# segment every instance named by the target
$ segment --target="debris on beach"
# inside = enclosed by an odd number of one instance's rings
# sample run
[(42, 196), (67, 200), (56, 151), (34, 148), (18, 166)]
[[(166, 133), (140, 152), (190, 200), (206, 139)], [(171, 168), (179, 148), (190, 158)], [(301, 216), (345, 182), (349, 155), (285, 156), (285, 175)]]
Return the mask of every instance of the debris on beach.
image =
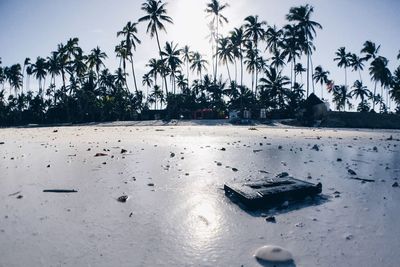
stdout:
[(392, 186), (393, 187), (399, 187), (399, 186), (398, 182), (394, 182)]
[(47, 189), (43, 190), (43, 192), (48, 193), (74, 193), (78, 192), (77, 190), (73, 189)]
[(317, 151), (319, 151), (319, 147), (316, 143), (311, 149)]
[(128, 197), (127, 195), (123, 195), (117, 198), (118, 203), (119, 202), (124, 203), (127, 201)]
[(372, 179), (368, 179), (356, 177), (350, 177), (350, 179), (362, 181), (363, 183), (368, 182), (374, 182), (376, 181)]
[(284, 203), (289, 203), (288, 201), (304, 199), (309, 196), (314, 196), (320, 194), (322, 191), (322, 183), (314, 184), (287, 176), (283, 176), (286, 178), (272, 179), (265, 178), (256, 182), (225, 184), (224, 187), (225, 195), (231, 199), (238, 202), (246, 207), (250, 209), (263, 208), (275, 205), (278, 206)]
[(272, 245), (267, 245), (257, 249), (254, 255), (254, 256), (257, 260), (264, 261), (272, 263), (283, 263), (293, 261), (293, 256), (291, 252), (284, 248), (278, 246)]
[(351, 175), (357, 175), (357, 174), (354, 170), (350, 169), (348, 169), (348, 173)]
[(119, 153), (124, 154), (128, 152), (126, 149), (125, 149), (121, 149), (121, 152)]
[(276, 223), (276, 219), (275, 216), (267, 216), (265, 219), (267, 222)]
[(104, 153), (96, 153), (94, 157), (99, 157), (108, 156), (108, 154)]
[(0, 145), (4, 145), (6, 143), (2, 141), (1, 140)]

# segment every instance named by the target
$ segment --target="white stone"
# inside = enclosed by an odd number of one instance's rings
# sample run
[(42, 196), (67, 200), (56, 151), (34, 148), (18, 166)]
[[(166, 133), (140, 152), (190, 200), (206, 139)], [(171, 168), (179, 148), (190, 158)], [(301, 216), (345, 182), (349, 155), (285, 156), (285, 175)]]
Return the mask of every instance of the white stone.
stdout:
[(257, 249), (254, 255), (257, 259), (265, 261), (274, 262), (285, 262), (292, 261), (293, 259), (292, 253), (286, 249), (278, 246), (271, 245), (267, 245)]

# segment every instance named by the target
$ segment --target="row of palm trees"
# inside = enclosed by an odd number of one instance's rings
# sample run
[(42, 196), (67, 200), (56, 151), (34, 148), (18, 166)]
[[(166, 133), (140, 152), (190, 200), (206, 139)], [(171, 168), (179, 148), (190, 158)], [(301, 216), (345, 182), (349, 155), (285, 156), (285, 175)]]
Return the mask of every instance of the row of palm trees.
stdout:
[[(3, 87), (0, 96), (0, 119), (14, 123), (31, 113), (36, 121), (44, 122), (48, 120), (58, 121), (130, 119), (136, 118), (151, 108), (162, 109), (165, 103), (168, 110), (173, 107), (173, 116), (184, 110), (207, 108), (222, 112), (232, 108), (241, 109), (245, 108), (254, 109), (264, 108), (287, 116), (292, 115), (310, 93), (315, 93), (315, 84), (321, 84), (320, 98), (324, 98), (324, 84), (333, 95), (332, 100), (340, 111), (350, 106), (352, 97), (360, 100), (358, 111), (368, 111), (378, 103), (382, 112), (386, 112), (390, 97), (400, 106), (399, 90), (400, 67), (392, 74), (388, 67), (388, 60), (379, 54), (380, 47), (370, 41), (366, 41), (359, 54), (348, 53), (344, 47), (338, 48), (334, 60), (345, 71), (345, 85), (336, 85), (329, 77), (330, 73), (321, 66), (313, 67), (312, 55), (316, 48), (313, 43), (317, 33), (323, 27), (317, 22), (312, 20), (313, 6), (307, 5), (291, 8), (286, 16), (288, 24), (281, 28), (268, 24), (256, 15), (246, 17), (241, 26), (235, 28), (225, 36), (219, 33), (228, 20), (223, 13), (230, 6), (214, 0), (207, 4), (205, 11), (211, 20), (209, 25), (213, 56), (211, 65), (200, 52), (191, 50), (188, 45), (181, 47), (173, 42), (161, 43), (160, 33), (167, 32), (167, 24), (173, 24), (173, 19), (167, 15), (167, 4), (159, 0), (147, 0), (141, 8), (145, 15), (134, 22), (129, 22), (116, 34), (120, 41), (115, 48), (115, 54), (119, 61), (119, 67), (113, 73), (103, 64), (108, 55), (97, 46), (87, 54), (79, 47), (79, 38), (71, 38), (65, 44), (61, 43), (47, 58), (38, 57), (34, 62), (27, 58), (22, 66), (18, 64), (2, 68), (0, 62), (0, 83)], [(138, 26), (144, 23), (149, 36), (156, 39), (159, 57), (150, 59), (146, 65), (147, 71), (138, 83), (135, 70), (135, 51), (141, 41), (138, 35)], [(375, 85), (373, 93), (363, 84), (362, 73), (366, 63), (370, 64), (369, 73)], [(359, 72), (360, 79), (355, 81), (350, 91), (347, 79), (347, 68)], [(37, 80), (39, 90), (35, 96), (31, 89), (31, 76)], [(244, 84), (245, 71), (250, 78), (251, 85)], [(134, 90), (130, 91), (128, 78), (131, 73)], [(289, 65), (289, 77), (283, 74), (285, 65)], [(7, 84), (10, 96), (6, 99), (4, 91)], [(382, 92), (377, 95), (376, 90), (380, 82)], [(303, 73), (307, 74), (303, 86)], [(384, 99), (384, 90), (386, 90), (386, 106)], [(301, 64), (305, 59), (306, 67)], [(226, 69), (221, 71), (220, 66)]]

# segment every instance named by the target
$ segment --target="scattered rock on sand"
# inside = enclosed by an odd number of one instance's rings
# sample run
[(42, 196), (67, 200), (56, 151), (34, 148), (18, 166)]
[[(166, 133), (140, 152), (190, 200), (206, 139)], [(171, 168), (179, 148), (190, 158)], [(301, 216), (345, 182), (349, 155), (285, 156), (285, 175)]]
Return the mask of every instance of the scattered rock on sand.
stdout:
[(118, 201), (122, 203), (125, 203), (127, 201), (128, 197), (127, 195), (123, 195), (119, 197), (118, 196), (117, 201)]
[(108, 156), (108, 154), (104, 153), (96, 153), (94, 157), (99, 157)]
[(175, 157), (175, 153), (171, 152), (170, 155), (171, 158)]
[(394, 182), (396, 183), (393, 183), (392, 187), (399, 187), (399, 186), (398, 182)]
[(123, 154), (127, 153), (127, 150), (125, 149), (121, 149), (121, 152), (119, 153)]
[(316, 143), (311, 149), (317, 151), (319, 151), (319, 147)]
[(354, 170), (350, 169), (348, 169), (348, 173), (351, 175), (357, 175), (357, 174)]
[(267, 216), (265, 219), (267, 222), (276, 223), (276, 219), (275, 216)]
[(342, 162), (342, 159), (341, 158), (337, 158), (337, 162)]
[(288, 176), (290, 175), (286, 172), (283, 172), (278, 174), (277, 173), (276, 178), (283, 178)]
[(232, 171), (237, 172), (239, 170), (236, 168), (232, 168)]
[(293, 257), (291, 253), (291, 252), (284, 248), (277, 246), (272, 245), (269, 245), (258, 248), (255, 253), (254, 256), (257, 260), (270, 262), (273, 263), (281, 263), (293, 261)]
[(4, 145), (6, 143), (4, 142), (0, 142), (0, 145)]
[(19, 195), (15, 198), (20, 199), (24, 198), (23, 197), (22, 195)]

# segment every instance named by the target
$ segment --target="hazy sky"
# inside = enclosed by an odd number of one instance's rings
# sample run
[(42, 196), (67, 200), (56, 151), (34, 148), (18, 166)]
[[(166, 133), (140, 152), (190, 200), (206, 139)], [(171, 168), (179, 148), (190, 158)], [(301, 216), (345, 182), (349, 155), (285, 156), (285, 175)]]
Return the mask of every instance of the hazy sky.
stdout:
[[(108, 54), (109, 58), (106, 63), (110, 69), (115, 69), (118, 64), (113, 51), (118, 41), (116, 34), (128, 21), (135, 21), (145, 14), (140, 9), (142, 1), (130, 0), (0, 0), (0, 56), (3, 61), (3, 66), (23, 62), (26, 56), (34, 60), (37, 56), (46, 57), (56, 48), (58, 43), (65, 42), (71, 37), (78, 37), (82, 48), (87, 53), (97, 45)], [(313, 19), (321, 23), (324, 29), (318, 32), (315, 43), (317, 49), (313, 56), (314, 66), (320, 65), (329, 70), (337, 84), (344, 82), (343, 70), (338, 69), (333, 61), (334, 53), (340, 46), (345, 46), (349, 51), (358, 53), (366, 40), (371, 40), (382, 45), (381, 54), (389, 59), (391, 69), (398, 65), (396, 56), (400, 48), (400, 0), (316, 0), (307, 1), (293, 0), (227, 0), (230, 6), (225, 13), (230, 22), (222, 28), (226, 32), (241, 24), (246, 16), (257, 14), (271, 25), (275, 24), (280, 27), (285, 24), (285, 17), (290, 7), (309, 3), (315, 7)], [(163, 33), (159, 36), (162, 42), (173, 41), (181, 46), (187, 44), (193, 49), (205, 54), (210, 52), (210, 46), (205, 38), (208, 34), (207, 19), (204, 11), (207, 0), (170, 0), (167, 7), (169, 15), (174, 19), (174, 25), (167, 25), (168, 34)], [(145, 66), (149, 58), (157, 56), (157, 48), (155, 40), (149, 39), (145, 32), (145, 24), (139, 25), (139, 36), (142, 42), (134, 56), (136, 60), (135, 65), (140, 78), (145, 71)], [(353, 82), (357, 77), (357, 73), (350, 73), (349, 81)], [(365, 71), (364, 80), (370, 80)]]

